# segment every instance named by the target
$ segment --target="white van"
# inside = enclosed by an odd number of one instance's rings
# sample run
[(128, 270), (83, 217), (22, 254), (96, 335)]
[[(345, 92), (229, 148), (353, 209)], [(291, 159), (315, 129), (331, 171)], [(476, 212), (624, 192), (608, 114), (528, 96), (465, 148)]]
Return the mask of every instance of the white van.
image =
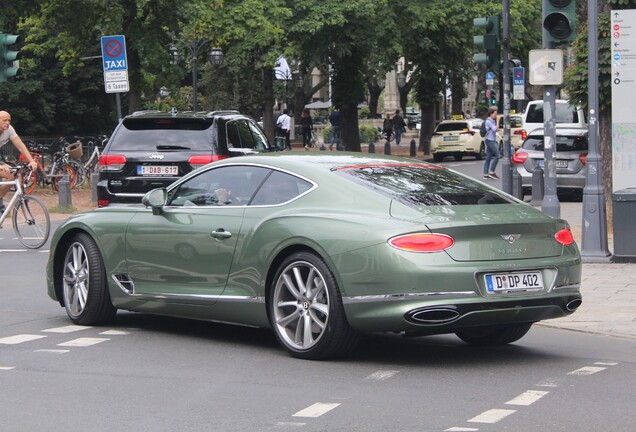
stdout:
[[(555, 116), (556, 120), (556, 127), (563, 128), (587, 128), (586, 117), (584, 111), (580, 108), (570, 104), (567, 100), (556, 100)], [(544, 129), (543, 108), (544, 100), (535, 100), (529, 102), (523, 115), (523, 127), (529, 135), (534, 129)]]

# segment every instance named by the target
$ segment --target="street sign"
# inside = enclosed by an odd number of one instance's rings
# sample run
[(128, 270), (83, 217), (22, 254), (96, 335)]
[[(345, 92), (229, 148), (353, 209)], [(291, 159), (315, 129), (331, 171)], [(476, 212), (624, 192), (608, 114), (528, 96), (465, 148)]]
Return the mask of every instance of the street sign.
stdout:
[(105, 36), (101, 38), (101, 43), (103, 66), (105, 89), (106, 93), (117, 93), (129, 91), (128, 71), (125, 38), (123, 35), (118, 35), (114, 36)]
[(493, 72), (487, 72), (485, 76), (486, 80), (486, 85), (489, 86), (493, 86), (494, 84), (494, 77), (495, 77)]
[(636, 91), (636, 34), (633, 29), (636, 28), (636, 9), (611, 10), (611, 73), (612, 81), (611, 85), (612, 103), (612, 158), (613, 162), (612, 171), (613, 191), (636, 187), (636, 128), (633, 115), (631, 115)]
[(525, 99), (525, 67), (513, 67), (513, 100), (521, 100)]
[(563, 82), (563, 51), (559, 49), (543, 49), (539, 50), (531, 50), (529, 54), (529, 59), (530, 71), (529, 82), (533, 85), (542, 85), (546, 86), (555, 85), (561, 85)]

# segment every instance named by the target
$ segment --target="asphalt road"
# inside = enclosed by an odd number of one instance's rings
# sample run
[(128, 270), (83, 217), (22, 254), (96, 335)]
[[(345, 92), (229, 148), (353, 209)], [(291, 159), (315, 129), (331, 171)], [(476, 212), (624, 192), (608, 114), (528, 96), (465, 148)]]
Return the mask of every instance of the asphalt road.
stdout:
[(407, 339), (394, 335), (368, 336), (352, 357), (342, 361), (317, 362), (296, 360), (285, 355), (271, 331), (120, 312), (113, 327), (71, 327), (64, 310), (45, 295), (44, 272), (47, 251), (18, 251), (19, 245), (4, 228), (0, 233), (0, 293), (0, 432), (44, 431), (91, 432), (128, 430), (141, 431), (486, 431), (633, 431), (636, 371), (634, 341), (535, 326), (528, 335), (512, 346), (486, 349), (470, 348), (453, 336)]

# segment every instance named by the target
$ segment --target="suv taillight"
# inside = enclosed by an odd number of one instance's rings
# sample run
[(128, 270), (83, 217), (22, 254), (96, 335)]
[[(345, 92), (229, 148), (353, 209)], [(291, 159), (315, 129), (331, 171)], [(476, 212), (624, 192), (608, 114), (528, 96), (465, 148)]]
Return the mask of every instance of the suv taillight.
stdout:
[(523, 151), (518, 151), (516, 152), (515, 152), (512, 158), (513, 163), (518, 164), (523, 164), (528, 158), (528, 153)]
[(582, 164), (582, 165), (586, 165), (587, 161), (587, 153), (583, 153), (579, 155), (579, 159)]
[(192, 156), (188, 159), (188, 163), (193, 167), (191, 168), (196, 169), (209, 163), (227, 158), (227, 156), (213, 155), (196, 155)]
[(105, 155), (101, 155), (99, 158), (99, 165), (101, 171), (121, 171), (126, 163), (126, 158), (122, 155), (112, 155), (109, 154)]

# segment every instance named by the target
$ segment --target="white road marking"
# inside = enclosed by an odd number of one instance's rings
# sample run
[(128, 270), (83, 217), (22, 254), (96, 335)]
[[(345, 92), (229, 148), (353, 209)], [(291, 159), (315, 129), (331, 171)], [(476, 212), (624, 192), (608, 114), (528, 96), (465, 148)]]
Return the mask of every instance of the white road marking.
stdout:
[(35, 352), (39, 352), (57, 354), (64, 354), (70, 352), (70, 350), (66, 350), (50, 349), (39, 349), (34, 351)]
[(51, 251), (49, 250), (38, 250), (38, 252), (43, 253), (48, 253)]
[(275, 426), (275, 428), (295, 428), (302, 427), (306, 425), (306, 423), (296, 422), (278, 422)]
[(91, 328), (90, 326), (68, 325), (69, 326), (65, 326), (53, 328), (42, 330), (42, 332), (59, 333), (63, 334), (70, 333), (78, 331), (80, 331)]
[(0, 366), (0, 370), (11, 370), (15, 369), (15, 367), (7, 366)]
[(24, 249), (0, 249), (0, 253), (3, 252), (25, 252), (28, 250)]
[(554, 378), (548, 378), (536, 384), (536, 386), (541, 387), (558, 387), (560, 379)]
[(11, 345), (17, 344), (34, 340), (35, 340), (47, 337), (43, 335), (39, 335), (21, 334), (23, 335), (18, 335), (2, 338), (0, 338), (0, 344), (4, 344)]
[(106, 331), (101, 332), (98, 334), (105, 335), (127, 335), (130, 333), (126, 331), (116, 330), (108, 330)]
[(596, 362), (593, 364), (597, 365), (606, 366), (613, 366), (618, 364), (618, 362)]
[(293, 413), (293, 417), (310, 417), (315, 418), (320, 416), (326, 413), (339, 406), (341, 403), (316, 403), (294, 414)]
[(528, 390), (515, 398), (505, 403), (505, 404), (509, 405), (528, 406), (535, 402), (550, 392), (544, 391)]
[(478, 428), (458, 427), (453, 427), (446, 429), (445, 432), (472, 432), (479, 431), (479, 429)]
[(370, 380), (385, 380), (392, 377), (393, 376), (399, 372), (400, 371), (394, 370), (379, 370), (381, 371), (377, 371), (370, 375), (365, 378), (365, 379)]
[(468, 422), (493, 424), (512, 414), (516, 412), (516, 410), (492, 409), (487, 411), (486, 411), (473, 418), (468, 420)]
[(567, 375), (577, 375), (581, 376), (590, 375), (604, 370), (608, 368), (605, 367), (584, 367), (568, 373)]
[(83, 347), (95, 345), (105, 341), (111, 340), (107, 338), (79, 338), (70, 341), (58, 344), (57, 346)]

